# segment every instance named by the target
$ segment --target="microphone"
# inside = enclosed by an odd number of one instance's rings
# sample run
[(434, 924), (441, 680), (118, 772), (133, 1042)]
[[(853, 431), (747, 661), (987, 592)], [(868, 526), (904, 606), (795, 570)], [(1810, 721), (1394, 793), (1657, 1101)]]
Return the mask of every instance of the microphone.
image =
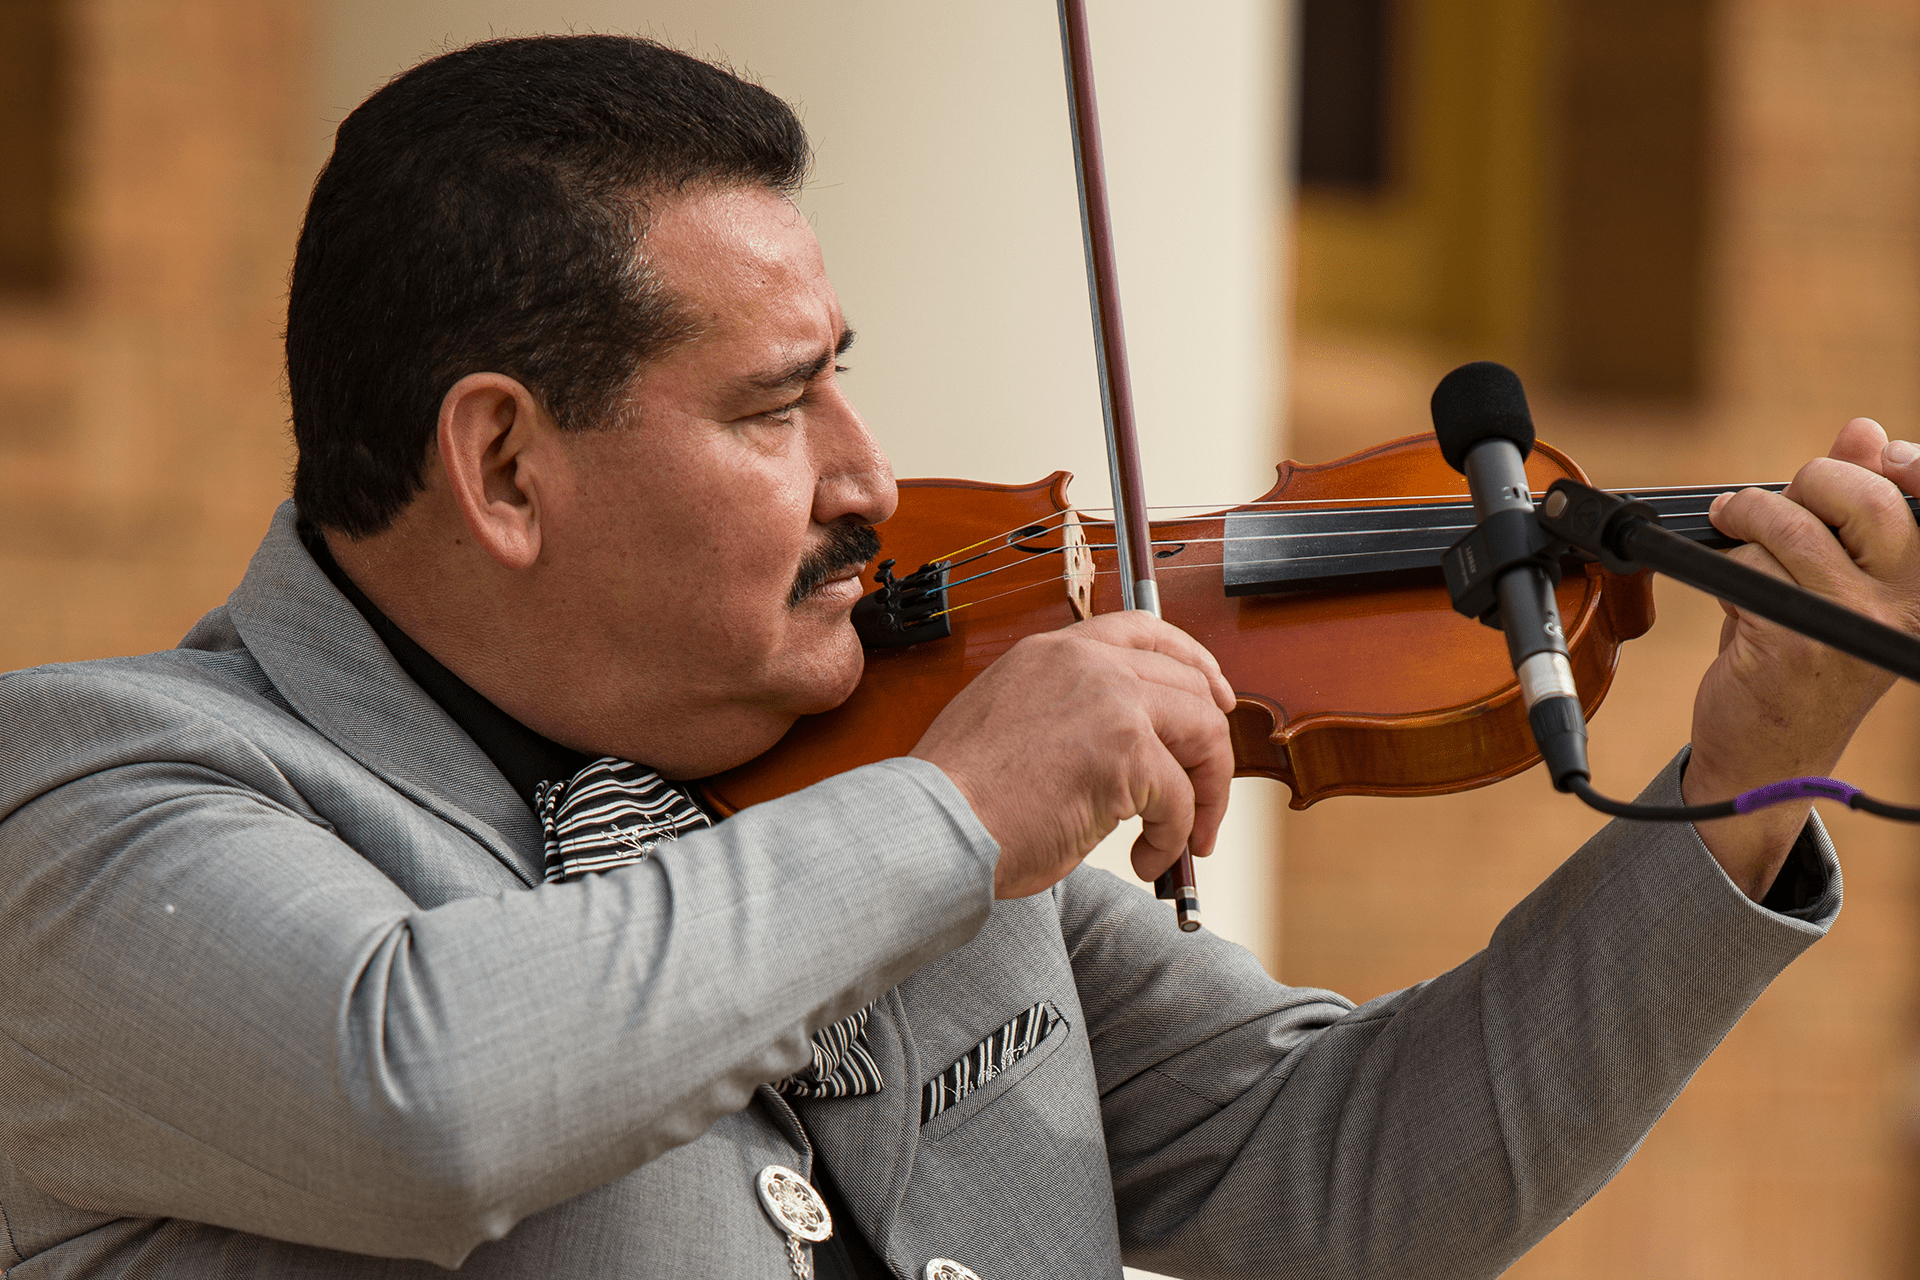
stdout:
[(1443, 458), (1467, 479), (1478, 526), (1448, 552), (1445, 566), (1456, 609), (1504, 632), (1534, 738), (1557, 791), (1571, 791), (1574, 778), (1591, 779), (1586, 753), (1587, 731), (1573, 677), (1555, 593), (1560, 576), (1558, 560), (1536, 519), (1524, 464), (1535, 440), (1534, 428), (1520, 379), (1508, 367), (1483, 360), (1458, 367), (1439, 382), (1431, 401), (1432, 420)]

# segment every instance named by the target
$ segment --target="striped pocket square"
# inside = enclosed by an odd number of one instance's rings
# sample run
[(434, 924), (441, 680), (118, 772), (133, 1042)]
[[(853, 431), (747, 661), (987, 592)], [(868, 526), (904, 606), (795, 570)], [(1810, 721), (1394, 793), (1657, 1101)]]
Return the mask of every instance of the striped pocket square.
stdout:
[(923, 1086), (921, 1121), (923, 1125), (1016, 1063), (1043, 1040), (1061, 1019), (1050, 1003), (1040, 1002), (1022, 1012)]

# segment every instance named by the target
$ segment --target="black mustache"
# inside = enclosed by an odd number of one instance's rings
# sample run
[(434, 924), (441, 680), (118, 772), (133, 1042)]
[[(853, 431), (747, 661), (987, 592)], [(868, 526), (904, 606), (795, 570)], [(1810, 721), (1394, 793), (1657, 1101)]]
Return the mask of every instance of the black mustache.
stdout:
[(880, 539), (872, 526), (864, 524), (835, 524), (828, 527), (822, 542), (802, 558), (787, 602), (790, 608), (798, 605), (826, 582), (847, 570), (861, 568), (879, 553)]

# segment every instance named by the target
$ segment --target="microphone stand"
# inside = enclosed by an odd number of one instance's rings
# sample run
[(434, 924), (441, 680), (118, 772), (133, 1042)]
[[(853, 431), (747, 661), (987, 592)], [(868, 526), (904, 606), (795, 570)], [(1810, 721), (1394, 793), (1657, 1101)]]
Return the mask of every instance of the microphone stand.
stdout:
[(1535, 513), (1540, 529), (1548, 536), (1592, 557), (1614, 573), (1631, 573), (1650, 568), (1908, 680), (1920, 681), (1920, 640), (1796, 585), (1737, 562), (1665, 529), (1651, 505), (1562, 478), (1552, 485)]

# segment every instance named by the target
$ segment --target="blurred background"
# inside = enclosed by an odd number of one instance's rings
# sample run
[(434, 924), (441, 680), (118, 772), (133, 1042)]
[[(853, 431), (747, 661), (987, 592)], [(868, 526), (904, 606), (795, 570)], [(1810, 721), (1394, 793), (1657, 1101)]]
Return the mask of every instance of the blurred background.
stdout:
[[(1280, 458), (1316, 463), (1423, 429), (1432, 383), (1462, 359), (1499, 358), (1526, 376), (1541, 433), (1608, 487), (1785, 479), (1854, 414), (1920, 438), (1920, 7), (1907, 0), (1226, 0), (1189, 7), (1093, 0), (1093, 36), (1152, 500), (1227, 505), (1264, 493)], [(388, 76), (472, 38), (550, 30), (633, 30), (727, 60), (799, 105), (820, 154), (805, 204), (860, 339), (851, 389), (901, 472), (1023, 483), (1064, 467), (1085, 507), (1108, 502), (1052, 4), (994, 0), (942, 7), (849, 0), (3, 0), (0, 25), (0, 669), (166, 647), (227, 595), (285, 491), (291, 463), (279, 346), (286, 274), (304, 198), (339, 119)], [(1917, 1272), (1914, 1158), (1920, 1119), (1914, 1013), (1920, 982), (1920, 835), (1844, 812), (1827, 816), (1846, 857), (1848, 907), (1835, 931), (1777, 982), (1702, 1071), (1622, 1175), (1511, 1273), (1529, 1277), (1905, 1276)], [(1432, 800), (1337, 799), (1290, 813), (1281, 787), (1243, 779), (1227, 848), (1200, 877), (1215, 923), (1285, 979), (1369, 998), (1456, 965), (1599, 822), (1532, 772), (1481, 791)], [(1686, 739), (1692, 688), (1713, 651), (1721, 614), (1713, 601), (1662, 586), (1656, 630), (1623, 649), (1614, 688), (1591, 726), (1602, 788), (1629, 794)], [(1920, 796), (1920, 701), (1899, 688), (1869, 722), (1840, 773), (1891, 798)]]

